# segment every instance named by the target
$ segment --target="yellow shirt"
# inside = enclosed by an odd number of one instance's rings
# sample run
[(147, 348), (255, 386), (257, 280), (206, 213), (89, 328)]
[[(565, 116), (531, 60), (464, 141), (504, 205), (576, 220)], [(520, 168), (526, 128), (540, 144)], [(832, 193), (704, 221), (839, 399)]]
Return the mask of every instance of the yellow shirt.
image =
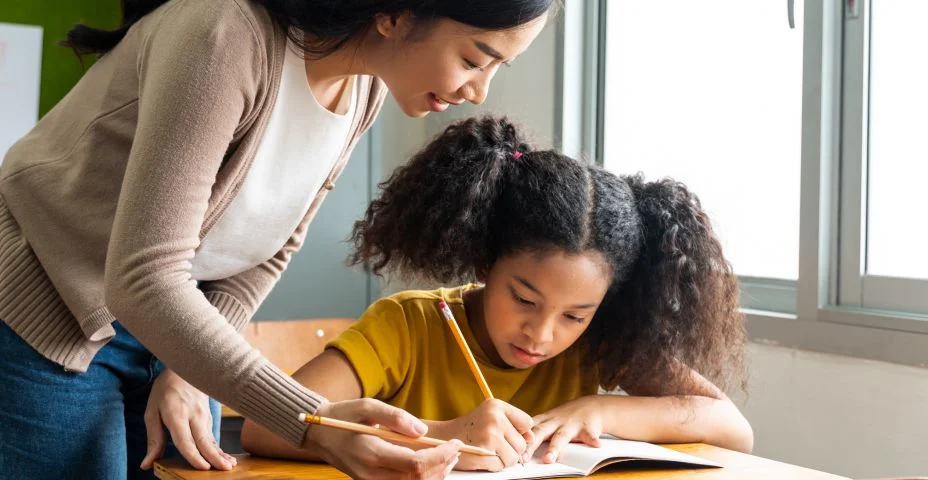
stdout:
[(343, 352), (360, 378), (364, 397), (371, 397), (404, 409), (421, 418), (432, 420), (448, 420), (470, 412), (485, 399), (437, 306), (443, 297), (449, 305), (495, 397), (511, 404), (531, 415), (542, 413), (573, 399), (596, 393), (598, 388), (590, 368), (584, 369), (578, 349), (570, 348), (560, 355), (527, 369), (501, 368), (493, 365), (477, 343), (468, 323), (462, 297), (462, 292), (479, 286), (467, 285), (461, 287), (431, 291), (406, 291), (381, 300), (371, 306), (352, 327), (326, 346)]

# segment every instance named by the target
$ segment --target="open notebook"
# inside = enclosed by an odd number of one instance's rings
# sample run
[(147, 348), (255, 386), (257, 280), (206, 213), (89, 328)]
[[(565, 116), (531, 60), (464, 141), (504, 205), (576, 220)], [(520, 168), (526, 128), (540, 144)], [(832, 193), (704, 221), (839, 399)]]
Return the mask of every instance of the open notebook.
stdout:
[(587, 476), (606, 466), (631, 461), (661, 462), (660, 467), (722, 467), (719, 464), (652, 444), (641, 442), (604, 438), (600, 440), (601, 447), (595, 448), (576, 443), (569, 444), (560, 454), (559, 463), (547, 464), (541, 463), (540, 456), (545, 452), (543, 447), (536, 450), (536, 458), (523, 465), (515, 465), (500, 472), (453, 472), (448, 479), (498, 480), (526, 479)]

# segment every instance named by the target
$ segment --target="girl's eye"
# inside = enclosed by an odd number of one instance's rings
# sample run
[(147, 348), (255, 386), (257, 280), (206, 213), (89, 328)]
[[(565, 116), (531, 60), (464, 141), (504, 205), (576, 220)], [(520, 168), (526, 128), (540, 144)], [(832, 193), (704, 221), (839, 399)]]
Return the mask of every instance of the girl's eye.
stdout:
[(534, 303), (514, 293), (513, 292), (513, 296), (518, 303), (525, 305), (534, 305)]
[(565, 315), (565, 317), (569, 320), (579, 323), (583, 323), (584, 319), (584, 317), (580, 317), (572, 315)]

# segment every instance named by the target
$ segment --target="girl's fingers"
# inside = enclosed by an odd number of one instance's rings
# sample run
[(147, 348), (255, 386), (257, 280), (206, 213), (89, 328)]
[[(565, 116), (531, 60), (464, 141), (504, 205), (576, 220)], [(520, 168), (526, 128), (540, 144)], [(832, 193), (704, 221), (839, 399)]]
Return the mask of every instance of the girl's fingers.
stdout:
[(579, 434), (577, 439), (583, 443), (592, 447), (597, 448), (600, 446), (599, 436), (601, 435), (600, 429), (592, 428), (584, 428)]
[(544, 463), (552, 463), (556, 462), (562, 449), (575, 438), (579, 432), (579, 427), (568, 424), (560, 427), (550, 438), (549, 444), (545, 452), (543, 459)]
[(533, 430), (534, 439), (528, 444), (523, 460), (526, 461), (531, 458), (542, 443), (544, 442), (558, 429), (559, 425), (554, 422), (543, 422), (545, 423), (536, 424)]

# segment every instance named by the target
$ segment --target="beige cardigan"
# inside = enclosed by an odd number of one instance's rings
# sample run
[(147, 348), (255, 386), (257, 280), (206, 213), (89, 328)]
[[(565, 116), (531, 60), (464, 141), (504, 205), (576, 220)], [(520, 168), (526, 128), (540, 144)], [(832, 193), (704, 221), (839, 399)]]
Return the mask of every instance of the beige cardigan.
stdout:
[(114, 336), (111, 321), (117, 319), (156, 356), (193, 385), (297, 445), (302, 442), (307, 426), (298, 421), (298, 413), (315, 410), (323, 399), (274, 367), (239, 334), (302, 244), (308, 224), (340, 174), (358, 138), (373, 123), (386, 91), (380, 80), (365, 77), (351, 131), (338, 162), (288, 243), (271, 260), (231, 278), (197, 284), (189, 274), (195, 249), (235, 195), (249, 169), (274, 104), (287, 41), (262, 7), (248, 0), (173, 0), (140, 20), (117, 46), (92, 66), (70, 93), (9, 151), (0, 169), (0, 318), (45, 357), (71, 371), (85, 372), (96, 352)]

